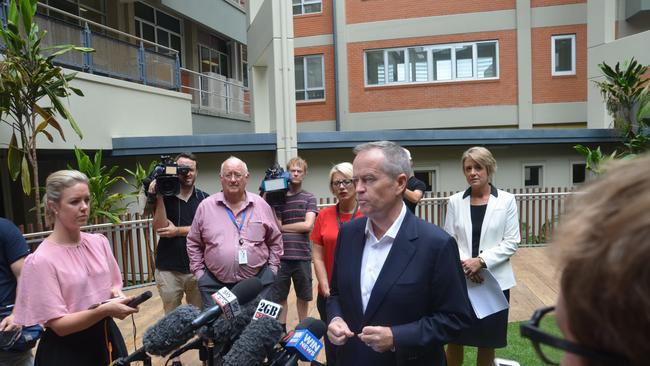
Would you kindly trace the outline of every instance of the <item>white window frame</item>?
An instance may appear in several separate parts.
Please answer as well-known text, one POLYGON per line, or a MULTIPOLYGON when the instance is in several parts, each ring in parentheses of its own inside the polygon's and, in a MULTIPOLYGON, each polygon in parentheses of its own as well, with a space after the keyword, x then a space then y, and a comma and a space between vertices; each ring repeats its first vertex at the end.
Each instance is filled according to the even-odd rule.
POLYGON ((586 165, 585 161, 581 161, 577 160, 579 161, 571 161, 570 164, 570 172, 569 170, 570 184, 572 186, 579 186, 585 183, 587 180, 589 176, 589 171, 590 170, 586 169, 586 165), (585 165, 585 180, 584 182, 576 183, 573 182, 573 167, 578 164, 585 165))
POLYGON ((552 76, 576 75, 576 34, 566 34, 564 35, 555 35, 551 37, 551 66, 552 76), (571 70, 567 71, 556 71, 556 51, 555 46, 557 40, 561 40, 564 39, 571 39, 571 70))
POLYGON ((527 162, 522 164, 522 187, 527 188, 539 188, 544 186, 546 172, 546 168, 545 163, 539 162, 527 162), (528 186, 525 184, 526 180, 525 172, 527 167, 539 167, 537 166, 541 166, 542 170, 540 178, 540 184, 536 185, 528 185, 528 186))
MULTIPOLYGON (((440 167, 437 165, 433 166, 413 166, 413 171, 415 172, 419 172, 419 173, 423 172, 431 174, 433 172, 435 172, 434 177, 434 179, 432 179, 432 190, 430 191, 425 191, 425 193, 427 192, 431 192, 434 194, 438 192, 439 188, 439 184, 440 178, 439 179, 440 171, 440 167)), ((426 181, 425 184, 427 183, 426 181)))
MULTIPOLYGON (((141 1, 138 2, 153 9, 154 11, 154 23, 151 23, 150 21, 134 16, 134 20, 136 28, 138 26, 137 22, 144 23, 148 24, 154 28, 155 42, 157 44, 159 44, 158 39, 158 33, 157 31, 159 28, 170 34, 177 35, 180 39, 181 52, 179 54, 179 61, 183 64, 183 55, 186 51, 184 45, 183 29, 184 29, 183 19, 161 10, 155 7, 148 3, 141 1), (178 33, 164 27, 157 25, 158 19, 157 14, 158 12, 163 13, 166 15, 179 21, 179 26, 181 33, 178 33)), ((141 26, 140 27, 139 31, 140 33, 140 37, 144 39, 141 26)), ((168 38, 168 48, 173 48, 171 45, 171 41, 168 38)))
POLYGON ((381 49, 370 49, 364 50, 363 58, 364 68, 364 85, 367 87, 382 87, 390 85, 401 85, 414 84, 437 83, 460 82, 480 80, 496 80, 500 78, 499 54, 499 40, 485 40, 483 41, 430 45, 415 45, 408 47, 401 47, 381 49), (494 77, 478 77, 478 45, 484 43, 495 43, 495 52, 496 68, 494 77), (451 49, 451 79, 445 80, 433 80, 433 68, 432 51, 439 49, 451 49), (427 53, 427 71, 428 73, 426 81, 411 81, 411 75, 409 53, 409 48, 422 47, 427 53), (383 51, 384 61, 384 84, 368 84, 367 52, 383 51), (406 81, 391 82, 388 78, 388 51, 404 51, 405 63, 406 81), (472 46, 472 68, 473 76, 469 78, 456 78, 456 47, 472 46))
POLYGON ((325 80, 325 71, 324 54, 317 54, 315 55, 305 55, 295 56, 295 58, 303 58, 303 78, 305 85, 305 89, 297 89, 296 87, 296 92, 300 91, 304 91, 305 95, 305 98, 307 97, 309 91, 317 91, 322 89, 323 93, 323 98, 316 99, 303 99, 300 100, 296 99, 296 103, 306 103, 319 101, 323 101, 326 99, 325 80), (322 87, 316 88, 308 87, 307 83, 308 77, 307 63, 307 59, 319 57, 321 60, 321 71, 323 84, 322 87))
MULTIPOLYGON (((300 4, 301 12, 298 14, 294 14, 294 16, 299 16, 313 14, 322 14, 323 8, 322 0, 300 0, 300 4), (315 4, 320 4, 320 11, 316 12, 305 12, 305 5, 312 5, 315 4)), ((292 10, 293 12, 293 7, 297 6, 299 4, 292 4, 292 10)))
MULTIPOLYGON (((197 55, 199 63, 202 61, 201 54, 201 48, 205 48, 209 50, 211 54, 215 53, 219 56, 219 60, 221 61, 221 56, 224 55, 226 56, 226 63, 227 63, 226 67, 227 71, 231 71, 230 62, 231 64, 230 55, 215 49, 201 42, 197 42, 197 55)), ((230 77, 230 73, 228 72, 224 76, 221 72, 223 67, 220 61, 219 65, 219 72, 216 73, 226 78, 230 77)), ((199 70, 201 73, 201 67, 199 64, 199 70)))

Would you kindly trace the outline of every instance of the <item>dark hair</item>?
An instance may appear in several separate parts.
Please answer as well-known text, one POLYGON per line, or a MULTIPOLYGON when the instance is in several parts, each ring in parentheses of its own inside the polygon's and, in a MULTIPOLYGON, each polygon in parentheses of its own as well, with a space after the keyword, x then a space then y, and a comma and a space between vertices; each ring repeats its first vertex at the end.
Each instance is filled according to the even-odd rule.
POLYGON ((185 158, 194 161, 197 168, 198 168, 198 162, 196 157, 193 153, 189 152, 180 152, 174 159, 175 163, 176 162, 181 158, 185 158))

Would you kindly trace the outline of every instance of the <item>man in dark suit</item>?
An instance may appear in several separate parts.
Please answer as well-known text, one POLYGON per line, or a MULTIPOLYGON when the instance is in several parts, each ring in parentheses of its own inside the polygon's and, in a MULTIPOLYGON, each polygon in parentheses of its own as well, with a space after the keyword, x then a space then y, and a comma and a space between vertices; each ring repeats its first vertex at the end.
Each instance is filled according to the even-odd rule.
POLYGON ((464 277, 455 240, 438 227, 420 220, 405 208, 402 197, 411 168, 406 153, 399 145, 387 140, 360 145, 355 148, 354 178, 360 211, 367 217, 342 226, 339 235, 327 308, 329 320, 328 337, 333 344, 339 345, 339 365, 446 365, 443 345, 456 336, 470 321, 471 310, 464 277))

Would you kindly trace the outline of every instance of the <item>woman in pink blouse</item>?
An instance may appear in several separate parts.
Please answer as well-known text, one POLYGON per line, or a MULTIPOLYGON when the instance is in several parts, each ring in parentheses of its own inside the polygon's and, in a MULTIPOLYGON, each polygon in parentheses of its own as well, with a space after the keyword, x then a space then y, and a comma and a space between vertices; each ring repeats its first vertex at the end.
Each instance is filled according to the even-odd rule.
POLYGON ((132 298, 126 298, 121 289, 122 281, 119 269, 105 236, 81 232, 80 228, 88 222, 90 196, 87 177, 82 173, 72 170, 62 170, 51 174, 46 181, 46 221, 54 225, 52 233, 43 241, 35 252, 26 258, 18 287, 14 322, 24 325, 42 323, 46 329, 36 352, 35 365, 107 365, 119 355, 114 354, 120 345, 116 342, 123 342, 112 317, 122 319, 138 310, 125 305, 132 298))

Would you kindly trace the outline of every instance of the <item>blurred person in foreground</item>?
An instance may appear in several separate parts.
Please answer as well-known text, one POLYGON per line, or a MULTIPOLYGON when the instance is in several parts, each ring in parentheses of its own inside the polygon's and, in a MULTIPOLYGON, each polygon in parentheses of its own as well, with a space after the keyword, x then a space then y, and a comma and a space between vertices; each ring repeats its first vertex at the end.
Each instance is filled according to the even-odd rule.
POLYGON ((338 238, 327 307, 329 341, 338 346, 338 365, 369 365, 378 366, 401 365, 415 366, 446 365, 443 346, 469 324, 471 311, 457 247, 455 240, 440 228, 418 218, 409 211, 402 200, 411 167, 408 158, 401 146, 389 141, 378 141, 359 145, 354 150, 356 156, 353 163, 355 186, 360 210, 365 217, 342 225, 338 238))
POLYGON ((648 365, 650 350, 650 154, 631 160, 619 161, 609 166, 605 175, 590 183, 571 197, 567 212, 562 215, 560 228, 554 233, 552 247, 555 253, 559 253, 560 293, 556 307, 539 309, 528 323, 522 325, 522 335, 531 339, 540 357, 548 364, 560 364, 564 366, 648 365), (558 337, 541 330, 539 326, 543 316, 553 312, 563 337, 558 337))
MULTIPOLYGON (((314 268, 318 283, 317 307, 321 320, 327 322, 326 305, 327 299, 330 295, 330 283, 338 235, 341 225, 361 216, 358 205, 353 179, 353 165, 347 161, 336 165, 330 170, 329 179, 329 189, 336 197, 338 202, 334 205, 322 209, 317 217, 311 235, 311 240, 313 244, 313 258, 314 268)), ((327 365, 336 365, 336 352, 326 336, 325 346, 327 365)))
POLYGON ((87 176, 77 170, 62 170, 50 174, 46 181, 46 193, 44 198, 47 224, 53 223, 53 231, 25 261, 19 281, 14 322, 21 325, 44 324, 46 329, 39 343, 35 357, 35 365, 62 366, 72 365, 105 366, 121 356, 126 349, 122 337, 112 317, 122 319, 138 310, 125 305, 134 297, 125 297, 122 291, 122 281, 120 270, 105 235, 82 232, 81 227, 86 225, 90 212, 90 196, 87 176))
MULTIPOLYGON (((515 254, 520 240, 519 222, 516 203, 514 195, 498 189, 491 183, 497 167, 496 161, 490 151, 483 147, 471 147, 462 154, 461 161, 462 170, 469 186, 465 191, 458 192, 450 197, 444 227, 447 232, 457 240, 462 266, 467 280, 479 284, 483 282, 483 270, 489 271, 496 280, 506 299, 509 300, 510 289, 516 284, 509 257, 515 254)), ((475 316, 471 327, 464 330, 458 338, 451 341, 446 350, 447 361, 450 366, 459 366, 463 364, 464 352, 463 345, 478 347, 476 366, 494 366, 495 348, 504 348, 507 344, 508 308, 479 319, 475 316)))

